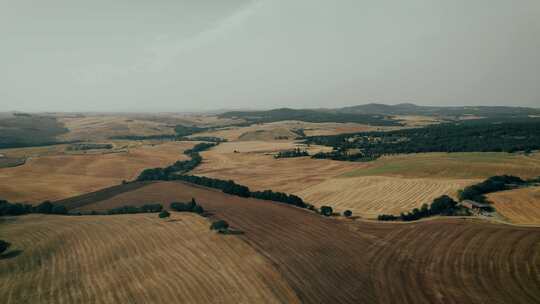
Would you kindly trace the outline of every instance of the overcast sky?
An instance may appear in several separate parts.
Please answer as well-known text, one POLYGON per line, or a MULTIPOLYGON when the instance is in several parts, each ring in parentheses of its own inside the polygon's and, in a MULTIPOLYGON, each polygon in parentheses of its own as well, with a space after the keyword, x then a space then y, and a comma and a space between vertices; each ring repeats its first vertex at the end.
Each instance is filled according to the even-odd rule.
POLYGON ((0 111, 183 111, 231 108, 332 107, 378 102, 391 104, 409 102, 425 105, 516 105, 540 107, 540 0, 324 0, 46 0, 0 0, 0 111))

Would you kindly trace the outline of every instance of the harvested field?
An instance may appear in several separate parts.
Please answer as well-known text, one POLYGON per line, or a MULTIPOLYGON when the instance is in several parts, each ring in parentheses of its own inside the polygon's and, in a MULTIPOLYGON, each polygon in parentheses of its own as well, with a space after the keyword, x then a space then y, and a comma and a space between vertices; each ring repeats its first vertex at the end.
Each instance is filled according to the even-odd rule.
POLYGON ((457 191, 480 180, 472 180, 412 178, 400 178, 380 176, 365 176, 367 177, 343 178, 332 178, 320 183, 295 193, 316 206, 329 205, 339 212, 349 209, 355 214, 364 217, 375 218, 380 214, 393 214, 398 215, 402 212, 407 212, 425 203, 430 204, 434 198, 444 195, 457 196, 457 191))
POLYGON ((363 221, 348 221, 322 217, 308 211, 277 203, 230 196, 218 191, 176 182, 159 182, 119 195, 108 200, 85 206, 85 209, 110 208, 124 203, 143 204, 149 201, 186 201, 193 197, 216 218, 225 219, 235 228, 246 233, 237 237, 243 239, 271 262, 303 303, 395 303, 397 298, 400 303, 537 303, 540 299, 540 229, 496 224, 469 219, 439 219, 408 223, 386 223, 363 221))
POLYGON ((429 153, 387 156, 381 158, 375 161, 367 162, 365 167, 358 170, 352 170, 343 176, 345 177, 364 176, 371 176, 376 175, 415 178, 442 178, 446 179, 450 178, 463 179, 483 179, 492 176, 505 174, 516 175, 524 178, 528 178, 540 176, 540 153, 536 153, 528 155, 492 152, 469 152, 465 153, 429 153))
MULTIPOLYGON (((275 159, 267 154, 280 148, 286 148, 289 143, 283 142, 229 142, 202 153, 205 162, 194 170, 194 174, 224 179, 232 179, 255 190, 271 189, 295 194, 316 205, 330 205, 341 211, 349 209, 359 216, 372 218, 381 213, 398 214, 420 206, 424 203, 430 203, 432 199, 443 194, 455 196, 457 190, 481 180, 473 178, 449 178, 428 176, 416 177, 412 171, 402 170, 410 175, 405 178, 391 175, 387 176, 380 172, 364 176, 360 172, 372 170, 373 163, 346 162, 312 159, 308 157, 275 159), (241 153, 232 153, 236 149, 241 153)), ((430 158, 431 163, 436 165, 436 158, 430 158)), ((311 147, 311 149, 324 149, 324 147, 311 147)), ((420 160, 416 163, 423 164, 420 160)))
POLYGON ((492 193, 488 195, 488 200, 492 202, 498 213, 500 214, 513 223, 527 225, 540 225, 540 187, 531 187, 529 188, 525 188, 513 190, 492 193))
POLYGON ((115 216, 83 216, 77 217, 34 215, 5 219, 0 224, 0 238, 11 240, 15 250, 21 250, 20 254, 0 259, 0 297, 2 303, 202 303, 299 303, 294 293, 268 261, 239 238, 220 235, 210 231, 208 220, 197 215, 173 212, 169 220, 160 220, 156 214, 123 215, 115 216))
MULTIPOLYGON (((315 185, 327 179, 344 173, 356 168, 362 168, 365 164, 324 160, 317 160, 307 157, 275 159, 271 154, 281 150, 291 149, 295 147, 294 142, 228 142, 220 145, 210 150, 201 153, 204 160, 202 164, 193 171, 194 174, 224 179, 233 179, 238 183, 246 185, 255 190, 271 189, 276 191, 297 192, 309 186, 315 185), (235 149, 241 153, 234 153, 235 149)), ((308 149, 309 153, 314 153, 327 147, 313 146, 308 149)))
POLYGON ((160 145, 143 145, 117 153, 77 155, 53 155, 28 159, 25 165, 12 168, 0 169, 0 197, 12 201, 40 202, 44 200, 57 200, 118 184, 125 180, 134 179, 143 169, 169 165, 180 159, 188 158, 182 153, 185 149, 191 148, 197 142, 168 142, 160 145))

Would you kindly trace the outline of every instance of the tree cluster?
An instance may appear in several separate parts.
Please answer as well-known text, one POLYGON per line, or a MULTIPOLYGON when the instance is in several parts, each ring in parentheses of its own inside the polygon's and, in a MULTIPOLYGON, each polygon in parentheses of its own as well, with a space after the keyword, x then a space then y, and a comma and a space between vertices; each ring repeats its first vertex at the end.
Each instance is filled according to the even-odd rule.
POLYGON ((306 143, 333 146, 333 152, 319 153, 312 157, 317 158, 325 158, 348 161, 369 161, 388 154, 439 152, 505 152, 530 151, 540 149, 540 119, 534 119, 520 121, 511 120, 498 123, 494 123, 490 120, 475 122, 446 123, 419 128, 398 130, 386 132, 363 132, 359 133, 308 137, 306 143))
POLYGON ((110 215, 125 214, 147 213, 155 213, 160 212, 164 209, 162 205, 158 203, 153 203, 155 204, 146 204, 140 207, 133 206, 129 205, 119 207, 107 210, 106 214, 110 215))
POLYGON ((393 221, 397 220, 408 221, 413 221, 422 218, 437 215, 451 216, 462 215, 469 215, 468 209, 460 207, 457 202, 447 195, 444 195, 434 199, 430 205, 424 204, 419 208, 415 208, 409 212, 401 213, 399 216, 383 214, 378 216, 378 220, 383 221, 393 221))
POLYGON ((191 212, 196 213, 201 215, 205 212, 202 206, 198 205, 194 198, 189 202, 185 203, 181 202, 174 202, 170 204, 170 208, 173 210, 180 212, 191 212))
POLYGON ((306 150, 302 150, 299 148, 297 148, 292 150, 282 151, 279 152, 273 157, 278 158, 287 158, 302 157, 309 156, 308 152, 306 150))
POLYGON ((51 214, 58 214, 63 215, 69 213, 66 207, 62 205, 55 205, 48 201, 46 201, 36 206, 33 206, 29 204, 11 203, 5 200, 0 200, 0 216, 14 216, 28 214, 32 213, 51 214))
POLYGON ((500 191, 507 190, 517 186, 525 185, 527 182, 518 177, 509 175, 503 175, 499 176, 493 176, 480 183, 476 184, 466 187, 458 193, 459 200, 470 200, 479 202, 484 203, 489 203, 486 199, 485 194, 500 191))

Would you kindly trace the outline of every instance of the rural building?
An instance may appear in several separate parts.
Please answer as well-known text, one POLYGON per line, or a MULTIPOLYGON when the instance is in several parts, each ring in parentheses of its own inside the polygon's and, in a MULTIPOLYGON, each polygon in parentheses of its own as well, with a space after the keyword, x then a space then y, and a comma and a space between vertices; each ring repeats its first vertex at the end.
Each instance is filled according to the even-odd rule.
POLYGON ((470 200, 465 200, 461 202, 461 205, 470 209, 483 210, 489 210, 491 209, 491 205, 486 203, 482 203, 470 200))

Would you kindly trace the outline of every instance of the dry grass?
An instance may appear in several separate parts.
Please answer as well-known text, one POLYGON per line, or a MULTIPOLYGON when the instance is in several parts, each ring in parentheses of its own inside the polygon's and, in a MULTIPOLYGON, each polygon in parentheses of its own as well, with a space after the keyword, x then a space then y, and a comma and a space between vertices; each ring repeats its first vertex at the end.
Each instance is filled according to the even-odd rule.
POLYGON ((0 297, 2 303, 208 303, 298 303, 297 299, 293 292, 265 258, 259 255, 243 241, 233 236, 222 236, 208 230, 209 222, 198 215, 173 213, 169 220, 159 220, 156 214, 69 217, 34 215, 20 217, 15 220, 5 220, 1 225, 0 238, 10 240, 15 248, 23 251, 17 256, 0 260, 0 297))
POLYGON ((25 165, 12 168, 0 169, 0 197, 12 201, 19 201, 40 202, 44 200, 56 200, 96 190, 101 188, 118 184, 125 180, 134 179, 143 169, 168 165, 180 159, 187 158, 181 153, 186 149, 191 148, 195 142, 170 142, 158 145, 142 145, 118 153, 75 155, 56 154, 28 159, 25 165))
POLYGON ((88 207, 93 208, 112 207, 128 201, 135 204, 142 204, 149 201, 184 201, 193 197, 215 217, 227 220, 234 227, 246 233, 239 236, 269 260, 304 303, 536 303, 540 300, 540 228, 528 228, 459 219, 440 219, 409 223, 389 223, 341 220, 322 217, 308 211, 281 204, 232 196, 210 189, 171 182, 162 182, 149 185, 88 207))
POLYGON ((532 187, 493 193, 488 195, 488 200, 491 201, 498 212, 512 223, 528 225, 540 225, 540 187, 532 187))

